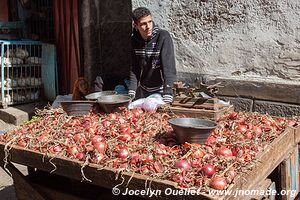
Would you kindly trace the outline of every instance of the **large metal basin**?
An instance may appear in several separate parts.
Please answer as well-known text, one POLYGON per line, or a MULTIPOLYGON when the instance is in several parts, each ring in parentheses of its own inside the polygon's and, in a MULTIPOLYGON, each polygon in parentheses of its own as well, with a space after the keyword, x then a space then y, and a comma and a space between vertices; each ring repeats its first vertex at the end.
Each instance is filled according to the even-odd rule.
POLYGON ((99 105, 94 101, 63 101, 61 102, 60 102, 63 109, 68 115, 75 116, 80 116, 88 114, 90 112, 95 112, 95 113, 99 112, 99 105))
POLYGON ((97 99, 97 101, 100 107, 104 112, 109 113, 118 111, 118 108, 121 107, 127 107, 129 103, 131 100, 130 96, 126 95, 108 95, 106 96, 102 96, 97 99))
POLYGON ((215 129, 217 125, 216 123, 210 120, 194 118, 173 118, 168 121, 171 125, 176 135, 177 139, 179 143, 184 144, 185 142, 192 143, 204 144, 206 140, 209 136, 213 129, 215 129))

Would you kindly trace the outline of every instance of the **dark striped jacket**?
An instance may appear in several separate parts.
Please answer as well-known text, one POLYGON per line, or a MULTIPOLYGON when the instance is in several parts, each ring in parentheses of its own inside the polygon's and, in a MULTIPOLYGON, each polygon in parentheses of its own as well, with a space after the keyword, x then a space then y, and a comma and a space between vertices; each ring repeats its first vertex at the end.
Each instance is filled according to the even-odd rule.
POLYGON ((173 84, 176 79, 176 72, 174 50, 172 39, 169 33, 165 30, 159 29, 158 26, 154 25, 152 34, 151 38, 147 41, 144 40, 138 32, 139 31, 134 31, 131 37, 132 43, 132 68, 130 74, 129 94, 135 95, 135 92, 139 84, 141 88, 149 92, 156 92, 163 89, 163 96, 164 100, 171 102, 173 99, 173 92, 172 90, 173 84))

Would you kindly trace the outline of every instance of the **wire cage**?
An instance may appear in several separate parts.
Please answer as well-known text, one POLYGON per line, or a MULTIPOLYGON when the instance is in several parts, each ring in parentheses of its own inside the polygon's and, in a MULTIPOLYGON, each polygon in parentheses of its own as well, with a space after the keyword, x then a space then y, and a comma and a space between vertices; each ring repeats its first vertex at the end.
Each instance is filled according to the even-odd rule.
POLYGON ((41 95, 42 81, 42 45, 39 41, 27 40, 14 40, 10 41, 4 40, 0 40, 1 49, 0 50, 1 55, 0 59, 1 71, 1 77, 0 81, 1 91, 1 101, 2 107, 6 107, 7 105, 20 104, 32 102, 39 100, 41 95))

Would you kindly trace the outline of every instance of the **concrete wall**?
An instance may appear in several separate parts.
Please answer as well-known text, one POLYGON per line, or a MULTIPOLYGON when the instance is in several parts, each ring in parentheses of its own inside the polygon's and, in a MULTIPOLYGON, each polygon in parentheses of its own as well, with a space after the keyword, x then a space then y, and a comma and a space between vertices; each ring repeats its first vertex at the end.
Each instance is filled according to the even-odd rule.
POLYGON ((154 19, 159 26, 170 31, 173 37, 176 48, 177 67, 179 80, 195 84, 199 81, 213 82, 222 81, 226 88, 220 91, 220 95, 239 99, 244 98, 251 101, 251 110, 265 111, 255 104, 256 100, 262 100, 277 104, 283 102, 294 107, 289 115, 300 114, 299 106, 300 102, 300 11, 300 1, 292 0, 235 0, 231 1, 225 0, 217 0, 213 1, 203 0, 194 1, 186 0, 132 0, 133 9, 139 6, 147 6, 153 13, 154 19), (280 90, 276 89, 280 84, 280 90), (250 96, 247 92, 251 92, 250 96))

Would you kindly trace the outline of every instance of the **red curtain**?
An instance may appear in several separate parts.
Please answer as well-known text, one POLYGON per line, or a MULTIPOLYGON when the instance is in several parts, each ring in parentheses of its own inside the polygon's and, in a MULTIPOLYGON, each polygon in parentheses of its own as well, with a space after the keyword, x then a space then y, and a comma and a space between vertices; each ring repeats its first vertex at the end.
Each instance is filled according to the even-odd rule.
POLYGON ((9 17, 8 10, 8 1, 6 0, 0 0, 0 9, 1 7, 0 16, 0 21, 4 21, 7 22, 9 17))
POLYGON ((57 50, 58 68, 58 77, 60 94, 67 94, 72 93, 73 85, 76 80, 79 76, 82 76, 80 66, 79 38, 78 23, 78 0, 54 0, 53 8, 54 10, 54 24, 55 40, 57 50))

